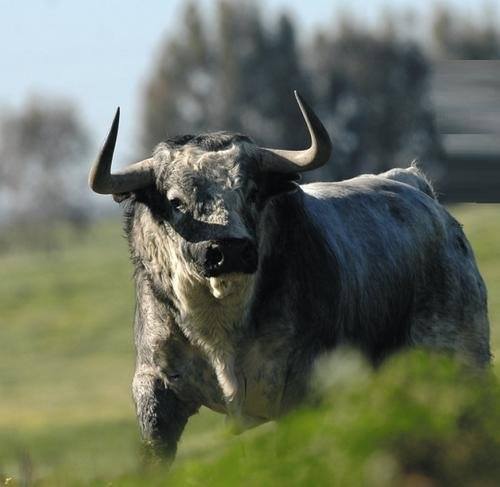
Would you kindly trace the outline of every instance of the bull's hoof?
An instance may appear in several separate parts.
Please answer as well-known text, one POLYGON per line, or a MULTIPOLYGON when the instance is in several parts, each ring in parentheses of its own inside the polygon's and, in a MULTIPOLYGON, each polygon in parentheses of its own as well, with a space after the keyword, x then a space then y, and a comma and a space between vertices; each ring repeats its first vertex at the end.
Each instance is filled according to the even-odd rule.
POLYGON ((176 448, 171 448, 160 442, 152 441, 145 441, 142 443, 141 454, 141 464, 143 468, 153 468, 158 466, 169 467, 174 461, 176 454, 176 448))

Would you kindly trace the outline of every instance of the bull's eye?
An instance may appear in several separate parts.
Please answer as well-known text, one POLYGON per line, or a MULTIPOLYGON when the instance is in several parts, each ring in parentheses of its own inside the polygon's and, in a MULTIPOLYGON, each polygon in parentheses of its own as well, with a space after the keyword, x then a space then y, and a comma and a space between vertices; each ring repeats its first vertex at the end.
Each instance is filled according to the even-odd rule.
POLYGON ((185 208, 183 201, 179 198, 175 197, 171 199, 169 199, 169 203, 172 209, 176 211, 183 211, 184 206, 185 208))

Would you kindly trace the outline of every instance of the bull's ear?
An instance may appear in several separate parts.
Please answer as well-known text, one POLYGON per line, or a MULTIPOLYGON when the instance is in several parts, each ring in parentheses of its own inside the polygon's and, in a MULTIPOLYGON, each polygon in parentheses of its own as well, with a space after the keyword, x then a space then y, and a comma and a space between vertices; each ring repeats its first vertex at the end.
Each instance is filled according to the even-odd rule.
POLYGON ((133 193, 129 193, 131 192, 127 193, 114 193, 112 196, 114 201, 118 203, 120 203, 132 197, 133 193))
POLYGON ((296 173, 285 174, 281 173, 269 172, 265 174, 262 194, 267 198, 281 194, 295 191, 298 187, 297 183, 300 179, 300 175, 296 173))

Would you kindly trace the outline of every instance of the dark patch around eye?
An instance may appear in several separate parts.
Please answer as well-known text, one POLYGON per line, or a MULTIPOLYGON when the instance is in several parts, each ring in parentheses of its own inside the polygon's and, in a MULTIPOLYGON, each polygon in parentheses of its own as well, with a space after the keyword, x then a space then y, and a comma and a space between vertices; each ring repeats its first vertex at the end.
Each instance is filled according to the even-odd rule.
POLYGON ((149 189, 138 191, 136 194, 136 201, 144 204, 148 207, 155 218, 160 219, 164 219, 169 217, 171 213, 171 209, 165 197, 155 188, 149 188, 149 189))
POLYGON ((173 198, 169 200, 169 202, 170 206, 175 210, 180 210, 184 205, 183 201, 179 198, 173 198))

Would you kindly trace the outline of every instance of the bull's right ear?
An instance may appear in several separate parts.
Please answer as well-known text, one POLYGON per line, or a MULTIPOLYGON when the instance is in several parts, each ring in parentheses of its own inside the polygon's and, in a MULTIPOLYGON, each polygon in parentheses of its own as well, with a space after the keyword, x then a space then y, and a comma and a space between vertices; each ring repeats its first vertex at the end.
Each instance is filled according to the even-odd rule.
POLYGON ((262 192, 265 198, 269 198, 281 194, 292 192, 298 189, 297 181, 301 180, 299 173, 292 173, 286 174, 274 172, 267 172, 264 177, 263 188, 262 192))

